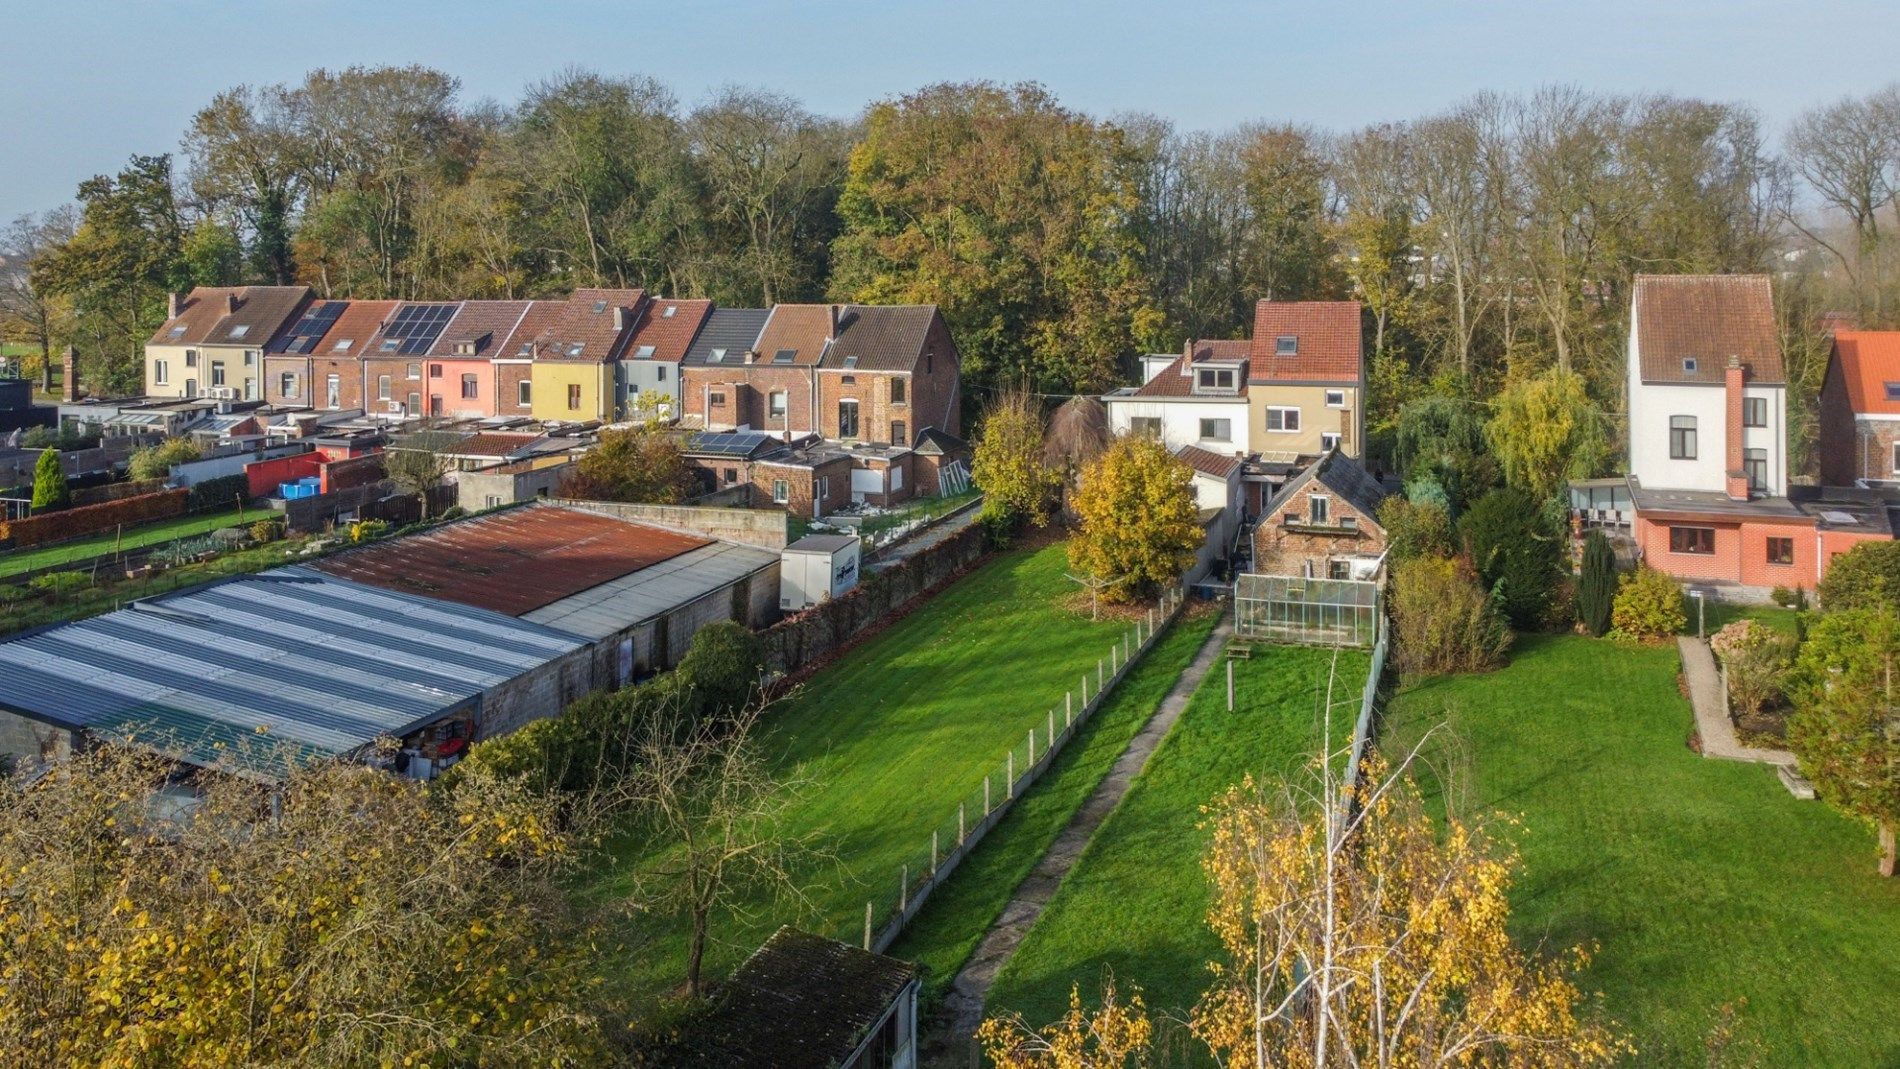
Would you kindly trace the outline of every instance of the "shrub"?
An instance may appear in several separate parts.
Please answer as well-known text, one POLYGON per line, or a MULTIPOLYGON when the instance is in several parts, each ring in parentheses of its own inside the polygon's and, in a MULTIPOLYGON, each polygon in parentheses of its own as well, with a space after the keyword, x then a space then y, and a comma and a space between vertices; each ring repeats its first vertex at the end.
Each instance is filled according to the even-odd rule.
POLYGON ((33 512, 56 511, 67 507, 71 501, 71 492, 57 449, 45 448, 36 461, 31 506, 33 512))
POLYGON ((1576 617, 1579 624, 1592 636, 1601 637, 1610 630, 1618 580, 1614 552, 1606 536, 1599 530, 1592 530, 1586 538, 1576 592, 1576 617))
POLYGON ((132 454, 128 462, 128 476, 134 480, 168 478, 173 465, 199 459, 201 454, 196 444, 188 438, 176 437, 139 450, 132 454))
POLYGON ((1771 591, 1771 601, 1779 607, 1804 612, 1807 608, 1807 596, 1804 588, 1798 587, 1791 589, 1786 587, 1778 586, 1771 591))
POLYGON ((373 541, 386 535, 392 527, 386 520, 358 520, 351 524, 349 531, 351 541, 357 543, 373 541))
POLYGON ((86 588, 90 583, 90 578, 85 572, 75 571, 49 573, 35 577, 27 582, 28 589, 57 602, 64 595, 86 588))
POLYGON ((1665 638, 1680 632, 1686 623, 1682 591, 1674 579, 1666 574, 1645 565, 1624 576, 1613 604, 1612 621, 1615 634, 1628 639, 1649 640, 1665 638))
POLYGON ((1541 627, 1549 615, 1553 590, 1561 574, 1562 547, 1538 501, 1520 489, 1506 488, 1486 494, 1461 517, 1457 527, 1463 546, 1479 576, 1513 626, 1521 630, 1541 627))
POLYGON ((1378 510, 1377 520, 1386 531, 1388 550, 1393 563, 1424 557, 1451 557, 1455 551, 1453 531, 1448 511, 1444 505, 1429 501, 1422 502, 1394 496, 1387 499, 1378 510))
POLYGON ((1711 637, 1710 644, 1726 671, 1730 701, 1738 712, 1753 716, 1784 696, 1786 676, 1794 660, 1796 649, 1794 640, 1752 620, 1740 620, 1724 626, 1711 637))
POLYGON ((447 509, 440 515, 439 519, 445 522, 459 519, 464 517, 468 514, 466 509, 458 505, 447 509))
POLYGON ((1449 515, 1451 511, 1451 498, 1444 486, 1436 479, 1429 476, 1422 476, 1408 480, 1404 486, 1404 497, 1416 505, 1436 504, 1449 515))
POLYGON ((688 651, 674 671, 682 697, 692 703, 695 715, 701 717, 725 717, 739 709, 756 695, 765 665, 763 644, 759 637, 741 624, 728 620, 707 625, 694 634, 688 651))
POLYGON ((205 480, 191 486, 187 507, 193 511, 231 507, 242 501, 250 500, 248 477, 242 473, 205 480))
POLYGON ((1830 562, 1826 574, 1816 588, 1822 607, 1829 612, 1887 608, 1900 601, 1900 541, 1862 542, 1830 562))
POLYGON ((265 544, 278 540, 282 534, 282 528, 275 520, 261 520, 253 523, 249 526, 249 533, 254 542, 265 544))
POLYGON ((1417 558, 1396 565, 1391 603, 1397 664, 1407 672, 1437 674, 1488 670, 1502 663, 1513 637, 1493 599, 1483 590, 1467 565, 1445 558, 1417 558))

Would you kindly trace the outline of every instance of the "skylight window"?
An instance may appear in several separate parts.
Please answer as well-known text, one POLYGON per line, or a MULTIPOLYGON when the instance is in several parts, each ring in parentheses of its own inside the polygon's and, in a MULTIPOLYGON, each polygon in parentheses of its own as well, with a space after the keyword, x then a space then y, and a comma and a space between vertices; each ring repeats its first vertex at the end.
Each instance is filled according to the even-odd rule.
POLYGON ((396 351, 401 346, 401 340, 394 338, 387 338, 382 343, 380 347, 381 351, 388 352, 396 351))
POLYGON ((652 345, 642 345, 637 348, 636 353, 636 358, 643 359, 650 358, 654 356, 656 352, 656 347, 652 345))
POLYGON ((333 347, 333 351, 348 351, 353 345, 353 339, 344 338, 337 341, 333 347))
POLYGON ((230 339, 242 339, 247 335, 250 328, 248 324, 234 326, 229 333, 230 339))
POLYGON ((1297 336, 1289 335, 1276 336, 1275 345, 1275 356, 1288 356, 1297 355, 1298 349, 1298 341, 1297 336))
POLYGON ((772 362, 776 364, 788 364, 794 362, 797 352, 795 349, 780 349, 775 352, 773 358, 772 362))
POLYGON ((711 350, 709 358, 710 362, 716 363, 725 361, 727 350, 723 348, 716 348, 711 350))
POLYGON ((1694 373, 1697 371, 1698 363, 1696 358, 1685 358, 1682 363, 1684 373, 1694 373))
POLYGON ((595 314, 604 313, 607 307, 608 302, 604 299, 595 301, 593 308, 595 314))
POLYGON ((857 355, 849 355, 844 358, 843 366, 847 369, 853 369, 857 367, 859 359, 857 355))
POLYGON ((171 337, 175 338, 180 337, 185 333, 187 329, 186 325, 181 323, 172 327, 169 332, 171 337))
POLYGON ((586 343, 572 343, 567 348, 566 355, 570 358, 576 358, 581 356, 586 343))
POLYGON ((666 305, 662 314, 662 318, 673 318, 677 309, 675 305, 666 305))
POLYGON ((523 357, 532 357, 534 350, 534 346, 532 342, 525 342, 520 346, 519 355, 523 357))
POLYGON ((1886 382, 1884 385, 1886 397, 1888 401, 1900 401, 1900 382, 1886 382))

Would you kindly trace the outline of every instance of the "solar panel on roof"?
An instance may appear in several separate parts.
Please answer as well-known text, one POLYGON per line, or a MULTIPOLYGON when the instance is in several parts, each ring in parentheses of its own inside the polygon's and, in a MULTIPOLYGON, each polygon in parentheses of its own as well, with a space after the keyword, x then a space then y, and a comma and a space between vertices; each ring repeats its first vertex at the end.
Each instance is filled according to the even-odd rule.
POLYGON ((287 334, 281 352, 301 354, 312 352, 322 338, 331 328, 347 306, 346 301, 322 301, 312 306, 293 326, 287 334))
POLYGON ((384 331, 384 350, 409 355, 424 354, 432 346, 455 313, 458 306, 454 304, 408 304, 399 309, 384 331), (390 340, 399 343, 393 350, 389 344, 390 340))

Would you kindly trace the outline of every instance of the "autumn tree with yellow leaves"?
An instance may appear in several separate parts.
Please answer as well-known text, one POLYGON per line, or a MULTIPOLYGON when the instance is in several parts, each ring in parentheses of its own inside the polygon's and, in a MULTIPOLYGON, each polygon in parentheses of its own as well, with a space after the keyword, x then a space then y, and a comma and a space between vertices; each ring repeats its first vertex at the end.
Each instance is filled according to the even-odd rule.
MULTIPOLYGON (((1226 791, 1205 809, 1212 840, 1203 862, 1213 900, 1207 918, 1223 949, 1212 982, 1188 1020, 1190 1036, 1226 1069, 1320 1069, 1324 1067, 1581 1067, 1607 1064, 1630 1051, 1614 1030, 1588 1016, 1570 973, 1585 960, 1581 950, 1548 960, 1517 948, 1506 931, 1515 854, 1475 824, 1431 819, 1410 777, 1375 764, 1350 811, 1338 804, 1350 790, 1328 772, 1317 789, 1265 789, 1250 779, 1226 791)), ((1151 1064, 1155 1032, 1138 995, 1124 1002, 1110 989, 1099 1011, 1085 1010, 1078 996, 1064 1020, 1039 1030, 1007 1017, 987 1021, 979 1036, 992 1060, 1005 1069, 1100 1069, 1151 1064)))
POLYGON ((548 800, 484 775, 466 777, 447 793, 367 767, 342 763, 294 773, 276 791, 234 776, 204 775, 195 808, 166 810, 155 798, 174 766, 141 752, 105 747, 75 756, 32 784, 0 789, 0 1048, 50 1066, 340 1066, 597 1064, 607 1051, 601 991, 589 969, 587 929, 568 907, 559 883, 575 860, 575 841, 548 800))
POLYGON ((1079 524, 1069 544, 1070 565, 1100 583, 1103 598, 1120 602, 1176 580, 1192 565, 1207 533, 1199 523, 1191 469, 1157 441, 1146 436, 1132 435, 1118 438, 1084 467, 1073 502, 1079 524))

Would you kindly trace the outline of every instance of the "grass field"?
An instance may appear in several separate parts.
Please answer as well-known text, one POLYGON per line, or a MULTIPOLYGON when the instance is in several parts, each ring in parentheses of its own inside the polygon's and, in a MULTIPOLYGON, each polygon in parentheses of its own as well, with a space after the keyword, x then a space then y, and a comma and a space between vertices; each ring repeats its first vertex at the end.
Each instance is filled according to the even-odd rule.
MULTIPOLYGON (((1079 983, 1086 1001, 1096 996, 1107 971, 1123 989, 1139 985, 1152 1011, 1185 1011, 1196 1002, 1207 983, 1206 963, 1217 956, 1219 946, 1205 925, 1206 887, 1199 863, 1206 841, 1198 808, 1249 773, 1263 782, 1301 774, 1302 763, 1322 745, 1319 713, 1331 659, 1330 650, 1271 646, 1236 664, 1236 711, 1226 712, 1224 668, 1210 673, 1143 773, 1093 840, 990 991, 989 1012, 1019 1011, 1033 1025, 1053 1021, 1066 1010, 1071 986, 1079 983)), ((1332 721, 1336 746, 1348 740, 1368 665, 1365 652, 1342 653, 1332 721)))
POLYGON ((1388 747, 1405 745, 1434 723, 1449 722, 1451 733, 1430 743, 1436 765, 1450 768, 1460 810, 1518 813, 1523 870, 1513 894, 1515 931, 1521 942, 1557 947, 1591 943, 1598 949, 1581 982, 1630 1033, 1642 1066, 1701 1066, 1705 1037, 1721 1006, 1743 1000, 1739 1042, 1757 1051, 1760 1065, 1900 1066, 1900 883, 1875 876, 1872 833, 1815 802, 1796 801, 1781 787, 1772 768, 1699 758, 1685 747, 1693 716, 1676 688, 1677 654, 1673 648, 1640 649, 1574 636, 1521 638, 1510 666, 1494 674, 1422 681, 1396 695, 1385 718, 1388 747))
POLYGON ((1108 701, 1078 733, 1044 775, 931 898, 890 952, 925 965, 924 1001, 934 1006, 1005 906, 1013 892, 1105 776, 1193 658, 1219 617, 1207 608, 1200 613, 1180 620, 1121 682, 1108 701))
MULTIPOLYGON (((811 930, 856 942, 861 938, 866 900, 879 902, 879 924, 896 893, 901 865, 928 853, 930 830, 953 818, 957 806, 1026 734, 1124 630, 1120 625, 1075 615, 1057 604, 1071 591, 1063 545, 1000 555, 815 676, 799 695, 770 712, 763 744, 783 771, 799 768, 811 784, 789 817, 786 834, 818 833, 837 861, 802 875, 815 911, 802 919, 768 902, 753 903, 746 916, 717 916, 707 974, 723 975, 781 923, 796 921, 811 930)), ((682 924, 654 919, 642 925, 650 940, 626 957, 624 975, 635 996, 662 994, 681 981, 686 942, 682 924)), ((590 890, 598 896, 624 896, 639 868, 659 860, 636 842, 620 841, 590 890)))
POLYGON ((0 555, 0 578, 113 552, 115 547, 127 550, 141 548, 274 516, 270 510, 253 508, 241 510, 234 509, 177 517, 134 528, 121 536, 107 534, 0 555))

